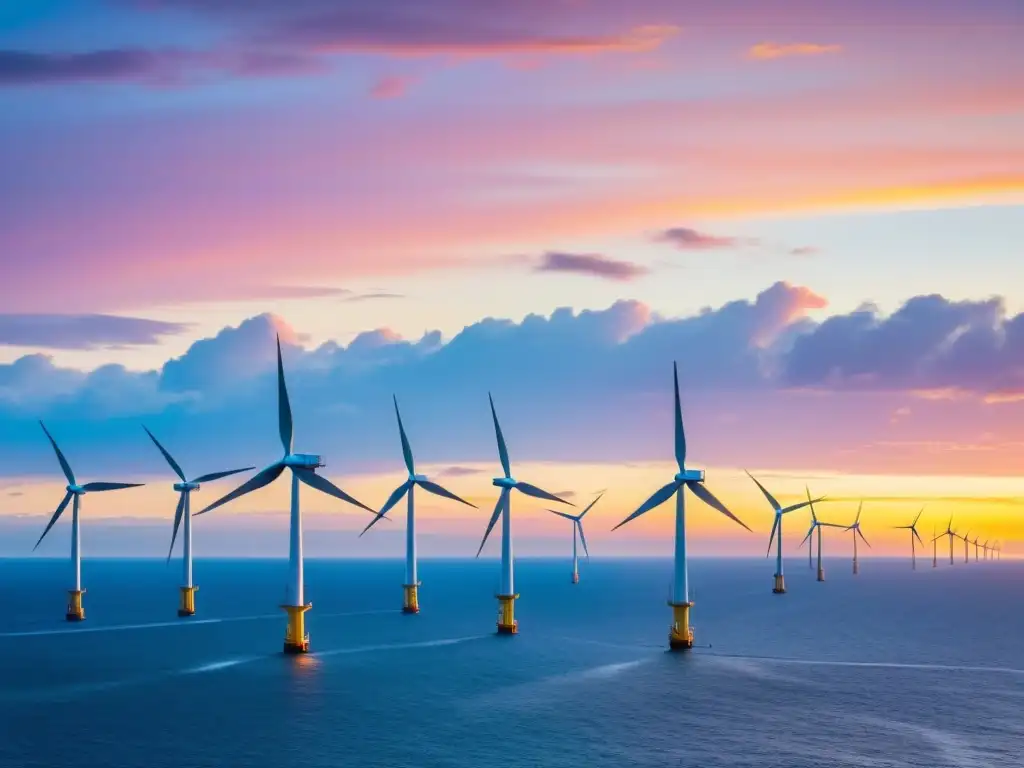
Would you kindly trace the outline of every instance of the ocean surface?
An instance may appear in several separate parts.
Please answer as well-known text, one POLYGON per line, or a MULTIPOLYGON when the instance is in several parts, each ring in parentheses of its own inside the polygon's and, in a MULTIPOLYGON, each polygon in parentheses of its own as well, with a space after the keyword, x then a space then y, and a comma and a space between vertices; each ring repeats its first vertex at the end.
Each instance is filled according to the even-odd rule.
POLYGON ((422 561, 421 615, 401 615, 403 568, 401 561, 308 561, 306 575, 312 653, 303 658, 282 655, 284 561, 196 560, 197 617, 177 619, 179 561, 86 560, 83 564, 87 621, 73 626, 63 620, 70 563, 38 559, 0 562, 0 766, 144 766, 148 768, 334 766, 401 768, 771 766, 836 768, 846 766, 1022 766, 1024 758, 1024 565, 1007 561, 910 569, 907 561, 865 559, 856 578, 847 559, 826 561, 827 583, 818 584, 802 558, 787 562, 787 595, 771 594, 772 560, 694 560, 691 567, 697 648, 687 654, 667 653, 669 560, 594 560, 581 563, 581 584, 572 586, 567 561, 520 559, 517 566, 519 636, 495 636, 497 561, 422 561))

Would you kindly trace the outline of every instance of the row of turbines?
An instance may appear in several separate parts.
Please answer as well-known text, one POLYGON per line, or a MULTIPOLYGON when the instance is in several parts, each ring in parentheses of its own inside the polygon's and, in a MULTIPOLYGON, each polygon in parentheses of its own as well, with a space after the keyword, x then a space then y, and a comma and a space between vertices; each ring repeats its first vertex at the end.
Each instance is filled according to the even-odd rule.
MULTIPOLYGON (((416 489, 472 507, 476 506, 417 472, 412 451, 395 398, 395 408, 407 477, 392 493, 380 510, 371 509, 316 472, 325 465, 319 455, 294 452, 293 423, 279 340, 277 344, 278 417, 283 456, 228 493, 197 512, 191 513, 191 494, 203 484, 253 469, 249 467, 212 472, 189 480, 178 462, 147 428, 146 432, 179 480, 172 485, 178 496, 168 562, 182 525, 182 580, 178 616, 187 617, 196 613, 192 561, 192 517, 202 515, 274 482, 288 469, 291 482, 289 564, 284 603, 280 606, 287 616, 284 653, 305 653, 310 649, 309 636, 305 628, 305 615, 313 606, 304 599, 303 552, 300 488, 304 485, 365 510, 374 516, 359 535, 364 535, 402 501, 406 500, 406 562, 402 612, 419 613, 415 512, 416 489)), ((674 650, 693 648, 694 634, 690 619, 691 601, 688 581, 685 490, 749 531, 751 530, 705 486, 705 471, 686 467, 687 446, 680 403, 677 368, 674 363, 675 476, 616 526, 614 530, 675 498, 675 546, 672 587, 669 602, 673 618, 669 633, 669 647, 674 650)), ((500 518, 502 523, 500 588, 496 598, 498 602, 497 633, 511 636, 519 632, 514 607, 519 595, 515 590, 511 505, 512 491, 572 507, 571 503, 532 484, 515 479, 493 399, 489 398, 502 475, 491 481, 500 491, 478 551, 477 557, 500 518)), ((136 487, 142 484, 101 481, 80 484, 52 434, 42 425, 68 482, 65 495, 36 543, 37 548, 70 504, 72 509, 71 555, 74 587, 68 591, 67 621, 85 620, 81 574, 80 521, 83 495, 136 487)), ((757 479, 750 475, 776 513, 768 545, 777 547, 773 592, 786 593, 782 562, 782 517, 809 506, 812 522, 804 541, 809 543, 809 562, 813 562, 813 534, 817 532, 817 581, 825 581, 821 560, 823 528, 832 527, 852 532, 854 547, 854 573, 858 573, 857 540, 868 542, 860 528, 860 509, 849 527, 820 520, 813 506, 825 497, 803 501, 785 508, 757 479)), ((571 522, 573 531, 572 582, 579 582, 577 540, 589 558, 582 520, 600 499, 603 491, 578 514, 555 510, 547 510, 571 522)), ((911 531, 912 560, 916 568, 915 539, 921 541, 916 527, 921 514, 908 526, 898 526, 911 531)), ((976 552, 982 547, 987 559, 1001 555, 999 545, 975 542, 976 552)), ((940 537, 949 535, 951 564, 953 537, 967 538, 951 530, 952 518, 946 531, 932 539, 934 549, 940 537)))

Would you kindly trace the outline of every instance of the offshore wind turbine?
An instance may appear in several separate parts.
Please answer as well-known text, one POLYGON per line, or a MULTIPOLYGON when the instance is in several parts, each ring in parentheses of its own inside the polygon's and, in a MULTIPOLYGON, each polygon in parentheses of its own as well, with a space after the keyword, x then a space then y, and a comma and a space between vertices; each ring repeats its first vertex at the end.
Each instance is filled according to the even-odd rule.
POLYGON ((689 622, 689 611, 693 604, 689 598, 685 522, 685 501, 684 490, 688 488, 692 493, 713 508, 730 518, 749 531, 749 527, 737 517, 704 486, 705 470, 686 469, 685 462, 687 448, 683 424, 679 393, 677 365, 673 362, 674 382, 675 458, 679 469, 672 481, 655 492, 635 511, 612 529, 616 529, 662 504, 674 495, 676 503, 675 524, 674 573, 671 598, 668 604, 673 610, 673 621, 669 635, 669 647, 673 650, 685 650, 693 647, 694 637, 693 629, 689 622))
POLYGON ((944 536, 948 536, 949 542, 949 556, 950 566, 954 565, 953 542, 953 538, 959 536, 951 529, 952 516, 951 516, 946 530, 938 534, 933 541, 936 541, 944 536))
POLYGON ((432 494, 453 500, 474 508, 475 506, 430 480, 424 475, 416 474, 412 452, 401 418, 397 402, 397 397, 393 396, 404 460, 408 473, 408 479, 394 490, 382 508, 359 535, 363 535, 407 494, 406 554, 406 565, 403 607, 403 613, 414 614, 419 613, 418 594, 417 556, 414 505, 414 490, 417 485, 432 494))
POLYGON ((916 527, 924 508, 922 507, 910 525, 898 526, 894 526, 894 529, 910 530, 911 534, 910 538, 912 547, 912 569, 916 571, 916 550, 915 539, 923 545, 924 543, 919 534, 916 527))
MULTIPOLYGON (((773 495, 751 474, 747 472, 748 476, 753 480, 774 510, 774 520, 768 545, 768 554, 771 554, 772 542, 776 541, 776 567, 774 576, 773 589, 773 594, 782 594, 786 593, 783 571, 782 542, 782 519, 784 515, 811 505, 812 500, 803 501, 783 508, 773 495)), ((823 498, 813 500, 820 502, 823 498)))
POLYGON ((599 500, 604 494, 604 490, 596 496, 579 515, 573 515, 559 511, 549 509, 548 511, 554 514, 569 520, 573 522, 573 547, 572 570, 572 584, 579 584, 577 544, 577 534, 589 562, 589 553, 582 525, 582 519, 599 500))
POLYGON ((853 524, 844 529, 852 532, 853 542, 853 575, 859 574, 858 549, 858 535, 870 549, 870 544, 864 536, 860 527, 860 518, 864 501, 861 501, 858 507, 857 515, 853 524))
POLYGON ((969 562, 969 546, 970 542, 969 540, 969 536, 970 530, 961 537, 964 542, 965 564, 969 562))
POLYGON ((933 537, 932 541, 933 547, 933 568, 937 568, 937 541, 940 536, 936 535, 936 530, 933 524, 933 537))
POLYGON ((205 474, 188 481, 181 467, 147 427, 143 426, 147 434, 159 450, 180 481, 174 484, 173 488, 179 495, 173 526, 172 537, 167 559, 169 563, 180 524, 184 520, 182 557, 183 565, 183 582, 180 588, 179 617, 186 617, 195 615, 195 601, 194 594, 198 588, 193 582, 192 536, 190 505, 191 492, 199 489, 201 484, 253 469, 248 467, 205 474))
POLYGON ((575 506, 569 502, 528 483, 516 481, 511 474, 508 452, 495 409, 493 399, 489 393, 489 398, 500 461, 504 475, 492 480, 492 484, 501 489, 498 499, 476 556, 479 556, 487 539, 500 516, 502 520, 501 573, 500 593, 496 597, 499 603, 499 612, 497 622, 497 634, 517 634, 519 625, 514 617, 514 601, 520 596, 514 590, 513 555, 511 532, 511 511, 510 496, 513 489, 532 497, 575 506))
POLYGON ((979 540, 979 535, 976 535, 974 539, 971 543, 974 545, 975 551, 975 562, 979 562, 980 558, 979 557, 979 551, 980 547, 979 540))
POLYGON ((292 654, 308 652, 309 648, 309 637, 304 628, 304 615, 313 605, 304 601, 304 588, 302 526, 299 495, 300 482, 324 493, 361 508, 373 514, 377 513, 315 472, 324 465, 319 455, 293 453, 293 418, 284 375, 280 341, 278 336, 277 345, 278 418, 280 436, 284 452, 283 457, 259 472, 247 481, 196 514, 205 514, 233 500, 272 483, 287 469, 291 470, 291 490, 289 556, 289 576, 286 588, 286 602, 280 606, 287 613, 288 621, 283 652, 292 654))
MULTIPOLYGON (((809 504, 811 512, 811 525, 802 543, 809 540, 816 531, 817 535, 817 582, 825 582, 822 560, 822 527, 845 528, 842 525, 820 521, 817 517, 814 509, 813 502, 809 504)), ((805 488, 809 502, 810 498, 809 489, 805 488)))
POLYGON ((82 621, 85 617, 82 597, 86 590, 82 588, 81 573, 81 547, 80 524, 81 498, 84 494, 137 487, 143 484, 135 483, 103 482, 78 483, 68 462, 44 424, 39 422, 54 450, 62 470, 67 480, 66 493, 33 549, 35 550, 66 509, 70 501, 72 505, 71 557, 73 569, 73 588, 68 590, 69 598, 65 617, 67 621, 82 621))

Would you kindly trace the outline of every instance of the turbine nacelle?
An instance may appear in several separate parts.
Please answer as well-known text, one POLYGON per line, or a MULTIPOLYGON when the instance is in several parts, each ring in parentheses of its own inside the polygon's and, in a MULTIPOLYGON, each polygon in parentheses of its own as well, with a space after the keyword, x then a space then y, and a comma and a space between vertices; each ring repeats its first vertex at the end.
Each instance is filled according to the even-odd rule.
POLYGON ((81 495, 87 492, 83 486, 75 484, 70 484, 65 487, 68 494, 81 495))
POLYGON ((325 466, 322 462, 320 455, 291 453, 285 456, 281 464, 287 467, 302 469, 315 469, 325 466))
POLYGON ((497 487, 505 489, 512 489, 516 487, 517 482, 514 478, 508 477, 500 477, 492 479, 492 484, 497 487))
POLYGON ((409 481, 413 483, 421 483, 427 481, 428 479, 426 475, 418 474, 409 474, 409 481))
POLYGON ((180 482, 174 484, 173 489, 178 492, 191 492, 200 488, 200 484, 196 482, 180 482))
POLYGON ((676 482, 682 483, 691 481, 703 483, 705 480, 705 471, 702 470, 685 469, 676 474, 674 478, 676 482))

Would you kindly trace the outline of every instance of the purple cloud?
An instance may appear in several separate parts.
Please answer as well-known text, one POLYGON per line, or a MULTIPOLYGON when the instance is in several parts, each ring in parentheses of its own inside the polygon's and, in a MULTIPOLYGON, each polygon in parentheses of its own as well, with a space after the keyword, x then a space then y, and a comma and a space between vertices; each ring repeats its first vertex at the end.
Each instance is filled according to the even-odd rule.
POLYGON ((730 248, 748 244, 751 242, 732 237, 717 236, 700 232, 692 228, 680 227, 674 227, 662 231, 653 238, 657 242, 662 242, 670 244, 682 250, 706 250, 730 248))
POLYGON ((587 275, 620 281, 628 281, 648 273, 648 269, 630 262, 615 260, 599 254, 578 254, 562 252, 547 252, 542 257, 540 262, 534 269, 538 272, 563 272, 587 275))
POLYGON ((473 468, 458 466, 450 466, 441 470, 436 474, 440 477, 460 477, 471 476, 481 474, 487 471, 483 469, 473 468))
POLYGON ((94 314, 69 315, 47 314, 0 314, 0 345, 35 347, 54 349, 83 349, 127 345, 146 345, 159 343, 161 337, 185 332, 191 326, 187 324, 158 321, 141 318, 94 314))

